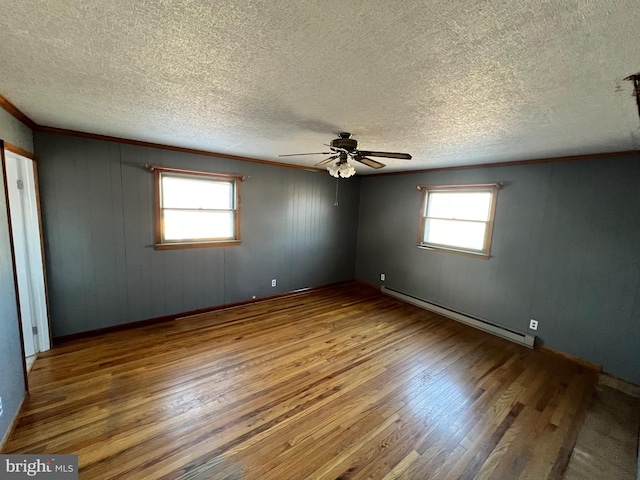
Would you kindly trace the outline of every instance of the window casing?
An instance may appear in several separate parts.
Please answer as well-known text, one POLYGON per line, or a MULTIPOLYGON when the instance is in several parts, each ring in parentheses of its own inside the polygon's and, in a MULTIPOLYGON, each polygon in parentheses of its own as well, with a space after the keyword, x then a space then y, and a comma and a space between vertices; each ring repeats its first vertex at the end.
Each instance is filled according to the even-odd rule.
POLYGON ((156 234, 156 249, 188 248, 235 245, 241 244, 240 216, 240 181, 243 177, 228 175, 187 171, 157 167, 153 169, 155 178, 156 234))
POLYGON ((418 186, 422 193, 418 241, 418 246, 424 248, 466 254, 488 258, 490 254, 491 243, 497 194, 499 188, 498 184, 482 184, 480 185, 418 186))

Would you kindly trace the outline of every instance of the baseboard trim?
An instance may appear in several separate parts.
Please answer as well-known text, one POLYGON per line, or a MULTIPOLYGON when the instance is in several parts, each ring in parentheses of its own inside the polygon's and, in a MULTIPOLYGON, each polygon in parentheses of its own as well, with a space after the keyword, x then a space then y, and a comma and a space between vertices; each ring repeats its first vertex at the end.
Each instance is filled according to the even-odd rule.
POLYGON ((53 339, 53 346, 57 346, 77 340, 89 338, 109 333, 111 333, 158 324, 196 315, 229 309, 256 303, 277 299, 288 298, 311 293, 340 286, 354 283, 356 280, 348 280, 315 287, 308 287, 260 298, 208 307, 164 316, 157 317, 111 326, 55 337, 53 339))
POLYGON ((23 407, 27 397, 28 393, 25 392, 18 408, 15 413, 13 418, 5 434, 0 442, 0 452, 4 453, 4 449, 7 442, 10 437, 15 429, 23 407))
POLYGON ((537 345, 536 350, 554 355, 565 359, 589 369, 596 371, 598 373, 602 373, 602 366, 596 364, 585 360, 581 358, 558 350, 542 345, 537 345))

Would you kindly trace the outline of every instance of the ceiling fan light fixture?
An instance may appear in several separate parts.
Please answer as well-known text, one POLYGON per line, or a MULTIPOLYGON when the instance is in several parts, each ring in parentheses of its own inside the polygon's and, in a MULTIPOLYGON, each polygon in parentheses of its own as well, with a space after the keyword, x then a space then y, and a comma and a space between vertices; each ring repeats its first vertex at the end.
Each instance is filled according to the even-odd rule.
POLYGON ((338 173, 340 177, 344 178, 348 178, 354 175, 355 175, 356 171, 355 168, 345 161, 346 162, 342 163, 338 166, 338 173))
POLYGON ((385 164, 368 157, 379 157, 405 160, 409 160, 413 157, 408 153, 359 150, 357 140, 351 138, 351 133, 343 132, 339 134, 340 138, 332 140, 329 145, 331 152, 308 153, 280 155, 281 157, 285 156, 312 155, 332 155, 314 165, 317 167, 324 166, 337 159, 337 164, 327 167, 329 174, 336 178, 349 178, 356 174, 355 168, 347 162, 349 159, 375 169, 385 168, 385 164))

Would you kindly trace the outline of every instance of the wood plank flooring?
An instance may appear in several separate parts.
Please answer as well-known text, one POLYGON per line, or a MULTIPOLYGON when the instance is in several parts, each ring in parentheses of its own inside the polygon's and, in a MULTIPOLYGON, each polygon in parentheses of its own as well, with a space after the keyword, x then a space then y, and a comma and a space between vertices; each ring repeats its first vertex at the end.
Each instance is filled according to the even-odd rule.
POLYGON ((600 479, 611 478, 618 480, 635 480, 640 477, 637 460, 638 446, 638 436, 640 432, 640 387, 629 384, 621 385, 621 381, 602 375, 599 379, 590 408, 578 437, 564 477, 565 480, 600 479), (627 393, 618 388, 622 386, 627 393))
POLYGON ((40 355, 30 375, 31 392, 4 453, 79 453, 80 478, 87 479, 346 479, 489 479, 561 479, 596 384, 596 373, 551 354, 533 351, 380 294, 376 289, 357 284, 343 286, 71 342, 40 355))

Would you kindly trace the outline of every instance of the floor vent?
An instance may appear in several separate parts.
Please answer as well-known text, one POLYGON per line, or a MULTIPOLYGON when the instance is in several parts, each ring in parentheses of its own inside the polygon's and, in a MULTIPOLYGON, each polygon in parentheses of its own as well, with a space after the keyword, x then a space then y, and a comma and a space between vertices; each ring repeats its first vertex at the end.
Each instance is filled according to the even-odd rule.
POLYGON ((439 314, 457 321, 506 339, 530 348, 534 348, 535 336, 514 331, 505 328, 480 319, 474 318, 445 308, 382 286, 381 290, 383 293, 419 307, 439 314))

